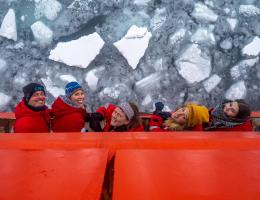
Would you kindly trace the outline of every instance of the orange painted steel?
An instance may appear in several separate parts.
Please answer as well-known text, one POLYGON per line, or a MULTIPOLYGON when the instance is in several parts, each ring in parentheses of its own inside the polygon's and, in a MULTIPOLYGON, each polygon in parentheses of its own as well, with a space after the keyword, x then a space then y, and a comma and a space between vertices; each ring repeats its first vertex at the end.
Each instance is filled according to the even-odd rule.
POLYGON ((232 148, 241 149, 260 149, 260 134, 253 132, 233 132, 229 133, 223 132, 216 132, 212 133, 204 132, 157 132, 140 132, 142 133, 134 132, 130 132, 126 133, 28 133, 6 134, 0 134, 0 149, 44 149, 48 148, 57 149, 69 149, 92 148, 104 148, 109 149, 112 151, 119 149, 234 149, 232 148))
POLYGON ((256 150, 173 150, 119 150, 116 155, 113 194, 113 200, 142 200, 146 199, 153 200, 171 200, 175 199, 204 200, 255 200, 260 199, 260 149, 256 150))
POLYGON ((251 118, 260 118, 260 111, 255 111, 251 113, 251 118))
POLYGON ((0 112, 0 119, 12 119, 10 120, 15 119, 15 114, 12 112, 0 112))
POLYGON ((60 199, 65 200, 78 199, 99 200, 100 198, 107 160, 107 150, 101 149, 73 150, 75 151, 57 150, 39 150, 35 151, 25 150, 2 150, 0 152, 1 167, 0 168, 0 200, 7 200, 56 200, 60 199))

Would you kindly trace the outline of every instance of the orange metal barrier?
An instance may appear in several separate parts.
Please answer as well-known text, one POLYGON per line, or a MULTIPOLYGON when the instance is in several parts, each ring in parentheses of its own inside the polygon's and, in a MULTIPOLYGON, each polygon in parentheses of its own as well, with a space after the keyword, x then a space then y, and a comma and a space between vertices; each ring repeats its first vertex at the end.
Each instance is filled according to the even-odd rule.
POLYGON ((229 133, 223 132, 216 132, 212 133, 204 132, 165 132, 151 133, 140 132, 142 133, 134 132, 124 132, 120 133, 28 133, 6 134, 0 134, 0 149, 45 149, 49 148, 56 149, 68 149, 91 148, 105 148, 114 150, 121 149, 234 149, 232 148, 241 149, 260 149, 260 134, 252 132, 233 132, 229 133))
POLYGON ((0 200, 7 200, 65 200, 78 199, 99 200, 101 194, 103 181, 106 168, 108 151, 103 149, 90 149, 69 151, 67 150, 40 150, 36 151, 20 150, 6 150, 0 149, 0 158, 1 162, 0 173, 0 200))
POLYGON ((153 200, 167 200, 178 199, 201 200, 247 200, 260 199, 260 150, 242 151, 234 149, 235 150, 183 150, 179 151, 173 150, 118 150, 115 160, 115 167, 113 195, 113 200, 142 200, 146 199, 153 200))

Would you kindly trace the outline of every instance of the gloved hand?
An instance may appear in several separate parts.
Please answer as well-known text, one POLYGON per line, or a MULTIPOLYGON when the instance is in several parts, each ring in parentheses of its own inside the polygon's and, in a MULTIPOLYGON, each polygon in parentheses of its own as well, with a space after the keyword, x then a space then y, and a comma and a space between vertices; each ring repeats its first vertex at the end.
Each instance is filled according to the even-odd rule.
POLYGON ((91 129, 92 129, 96 132, 102 132, 102 129, 100 123, 104 118, 103 117, 100 113, 96 112, 97 113, 88 113, 87 118, 86 116, 86 121, 89 122, 89 125, 91 129))

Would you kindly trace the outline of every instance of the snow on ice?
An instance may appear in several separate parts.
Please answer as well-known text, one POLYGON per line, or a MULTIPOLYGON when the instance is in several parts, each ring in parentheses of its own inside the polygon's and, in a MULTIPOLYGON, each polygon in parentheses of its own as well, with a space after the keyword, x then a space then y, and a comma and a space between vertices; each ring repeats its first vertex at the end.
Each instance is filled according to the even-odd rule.
POLYGON ((246 97, 247 90, 245 84, 245 82, 244 81, 240 81, 238 82, 237 82, 232 85, 231 86, 226 92, 225 95, 226 98, 232 100, 238 99, 242 99, 246 97))
POLYGON ((16 24, 15 13, 13 9, 9 9, 9 10, 5 16, 2 22, 0 30, 0 36, 7 37, 5 38, 11 39, 15 41, 17 41, 17 31, 16 24))
POLYGON ((50 44, 51 44, 53 37, 53 33, 51 29, 46 26, 43 22, 39 21, 38 21, 31 25, 31 29, 33 33, 35 39, 39 44, 44 46, 50 44))
POLYGON ((149 43, 149 41, 152 35, 147 29, 146 27, 138 27, 134 24, 128 31, 126 35, 120 40, 114 43, 114 44, 126 59, 127 60, 129 65, 134 69, 136 68, 140 60, 144 55, 149 43))
POLYGON ((61 42, 57 44, 56 48, 52 49, 50 53, 49 59, 59 62, 65 63, 66 64, 70 66, 74 66, 82 68, 87 68, 91 61, 95 59, 95 58, 100 52, 104 44, 104 43, 103 39, 99 36, 99 34, 95 32, 95 33, 85 36, 78 38, 80 39, 70 41, 68 42, 61 42))
POLYGON ((253 41, 246 45, 242 50, 242 52, 244 55, 255 56, 259 55, 260 51, 260 37, 256 37, 258 36, 254 37, 253 41))
POLYGON ((221 77, 220 77, 216 74, 215 74, 210 77, 210 78, 203 82, 204 87, 208 93, 212 91, 211 90, 215 88, 220 82, 221 81, 221 77))
POLYGON ((199 82, 203 80, 208 77, 209 77, 211 70, 211 66, 210 57, 204 54, 203 54, 201 50, 197 44, 191 44, 185 51, 175 63, 180 74, 188 83, 192 83, 199 82))
POLYGON ((210 22, 214 22, 218 19, 218 15, 215 14, 214 11, 213 11, 205 5, 204 4, 199 2, 200 3, 196 3, 195 6, 194 10, 191 15, 195 18, 200 21, 210 22))

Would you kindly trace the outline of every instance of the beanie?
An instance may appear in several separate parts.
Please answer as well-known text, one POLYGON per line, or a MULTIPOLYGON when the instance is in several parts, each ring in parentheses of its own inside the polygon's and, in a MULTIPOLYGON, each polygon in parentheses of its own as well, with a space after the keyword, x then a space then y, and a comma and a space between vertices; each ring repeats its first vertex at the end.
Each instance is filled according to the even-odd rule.
POLYGON ((76 82, 72 82, 68 83, 65 87, 65 93, 68 98, 76 91, 76 90, 81 89, 83 88, 76 82))
POLYGON ((189 104, 185 107, 187 107, 189 111, 188 116, 188 124, 187 122, 188 127, 193 127, 198 125, 202 125, 205 122, 209 122, 209 113, 207 108, 203 106, 201 106, 194 104, 189 104))
POLYGON ((123 111, 124 112, 128 119, 129 120, 131 120, 132 119, 134 115, 134 111, 129 103, 125 102, 123 104, 122 102, 119 106, 123 111))
POLYGON ((38 91, 43 91, 45 95, 45 91, 44 86, 38 83, 31 83, 29 84, 24 87, 23 88, 24 98, 26 102, 29 102, 30 99, 33 94, 38 91))
POLYGON ((156 102, 155 105, 156 110, 158 111, 162 111, 164 107, 164 104, 161 102, 156 102))

